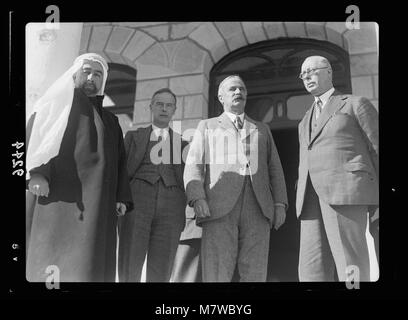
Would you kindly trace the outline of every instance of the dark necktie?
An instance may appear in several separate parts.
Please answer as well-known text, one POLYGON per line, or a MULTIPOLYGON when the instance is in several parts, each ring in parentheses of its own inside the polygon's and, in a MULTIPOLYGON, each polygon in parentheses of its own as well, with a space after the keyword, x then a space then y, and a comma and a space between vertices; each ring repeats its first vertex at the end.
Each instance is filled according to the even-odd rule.
MULTIPOLYGON (((161 129, 157 132, 158 134, 158 143, 160 143, 164 138, 164 131, 165 130, 161 129)), ((162 157, 162 148, 160 148, 158 154, 159 157, 162 157)))

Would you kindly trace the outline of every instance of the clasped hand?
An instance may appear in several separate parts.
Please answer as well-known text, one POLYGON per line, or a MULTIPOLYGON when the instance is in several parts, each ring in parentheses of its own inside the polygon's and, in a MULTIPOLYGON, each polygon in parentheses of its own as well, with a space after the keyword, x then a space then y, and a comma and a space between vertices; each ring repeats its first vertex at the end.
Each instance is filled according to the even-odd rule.
POLYGON ((48 182, 45 177, 40 174, 33 174, 28 185, 29 191, 38 196, 43 196, 48 197, 49 191, 49 186, 48 182))
POLYGON ((210 213, 209 207, 207 201, 204 199, 199 199, 194 202, 194 209, 196 216, 201 218, 210 217, 211 214, 210 213))

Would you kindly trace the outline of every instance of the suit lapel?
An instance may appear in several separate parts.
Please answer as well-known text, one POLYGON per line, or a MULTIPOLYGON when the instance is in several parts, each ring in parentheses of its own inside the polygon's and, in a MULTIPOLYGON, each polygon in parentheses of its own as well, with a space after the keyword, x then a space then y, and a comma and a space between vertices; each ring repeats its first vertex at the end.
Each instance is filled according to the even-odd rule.
POLYGON ((338 111, 345 103, 344 99, 346 98, 342 96, 340 92, 336 91, 335 91, 329 99, 326 106, 324 106, 322 113, 318 120, 317 128, 311 136, 310 143, 314 143, 313 142, 319 135, 327 123, 336 111, 338 111))
POLYGON ((302 124, 302 129, 303 137, 307 138, 307 142, 310 143, 311 139, 311 124, 313 112, 314 104, 314 102, 307 112, 304 118, 304 120, 302 124))
POLYGON ((241 140, 244 140, 248 136, 255 132, 258 128, 254 120, 253 120, 246 115, 245 116, 243 124, 243 130, 241 130, 241 140))
POLYGON ((220 126, 221 127, 225 129, 229 130, 231 129, 236 130, 235 126, 234 125, 231 120, 225 112, 218 117, 218 121, 220 126))
POLYGON ((170 160, 171 158, 171 163, 176 173, 176 177, 178 182, 180 186, 184 189, 183 180, 183 175, 182 158, 181 160, 183 147, 181 141, 180 146, 181 150, 178 150, 176 146, 176 150, 173 150, 174 142, 175 144, 174 139, 181 139, 180 135, 179 134, 174 132, 171 128, 169 128, 170 148, 171 155, 170 160), (176 164, 174 162, 174 155, 173 151, 175 151, 179 152, 180 151, 180 155, 178 155, 180 158, 181 162, 176 164))
POLYGON ((134 145, 130 148, 130 152, 128 156, 128 168, 130 177, 133 177, 142 162, 144 156, 146 151, 148 142, 149 142, 150 132, 152 131, 152 127, 151 127, 137 129, 136 131, 132 132, 133 137, 132 142, 134 145))
POLYGON ((147 149, 147 146, 150 140, 150 138, 152 130, 152 126, 150 126, 143 129, 138 136, 137 134, 135 141, 136 145, 140 151, 141 150, 142 157, 143 157, 147 149))

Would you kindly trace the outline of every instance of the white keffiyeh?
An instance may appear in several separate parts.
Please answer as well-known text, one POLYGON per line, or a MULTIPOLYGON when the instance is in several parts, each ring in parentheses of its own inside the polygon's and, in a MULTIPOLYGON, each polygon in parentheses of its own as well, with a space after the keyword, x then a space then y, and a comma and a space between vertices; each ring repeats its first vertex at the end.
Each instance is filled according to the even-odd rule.
POLYGON ((84 60, 90 60, 98 62, 102 65, 104 71, 102 85, 97 94, 103 96, 108 72, 108 65, 104 58, 97 54, 93 53, 86 53, 76 58, 72 66, 59 78, 52 84, 41 98, 34 105, 32 114, 36 114, 31 133, 26 158, 26 179, 30 178, 30 170, 44 164, 48 163, 50 159, 58 155, 62 139, 67 126, 68 119, 72 105, 75 86, 73 76, 83 65, 84 60))

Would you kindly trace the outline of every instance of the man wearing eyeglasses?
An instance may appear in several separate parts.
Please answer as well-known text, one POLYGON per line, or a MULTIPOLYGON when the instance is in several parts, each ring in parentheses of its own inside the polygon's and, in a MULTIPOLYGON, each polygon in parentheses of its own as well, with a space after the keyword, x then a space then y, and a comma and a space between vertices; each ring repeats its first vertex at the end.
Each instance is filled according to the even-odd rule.
POLYGON ((333 87, 331 64, 326 58, 318 56, 310 56, 303 62, 300 76, 307 91, 313 95, 315 101, 302 120, 299 125, 300 156, 296 206, 301 225, 299 268, 299 281, 347 281, 352 278, 361 281, 370 281, 368 248, 366 239, 367 213, 375 211, 379 203, 378 172, 378 114, 375 108, 366 98, 342 94, 333 87))
POLYGON ((187 142, 182 141, 181 137, 168 126, 176 110, 176 96, 171 90, 164 88, 155 92, 152 97, 150 107, 153 118, 153 122, 151 126, 127 132, 125 139, 125 147, 127 155, 127 165, 131 189, 135 205, 133 210, 120 221, 119 256, 119 282, 140 282, 144 262, 147 254, 146 269, 146 282, 168 282, 170 278, 173 264, 180 236, 185 224, 185 217, 186 197, 184 192, 183 175, 182 151, 187 142))

